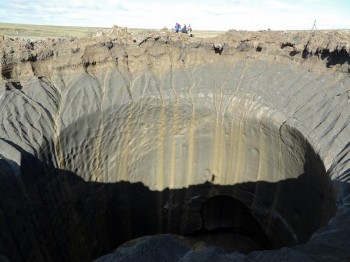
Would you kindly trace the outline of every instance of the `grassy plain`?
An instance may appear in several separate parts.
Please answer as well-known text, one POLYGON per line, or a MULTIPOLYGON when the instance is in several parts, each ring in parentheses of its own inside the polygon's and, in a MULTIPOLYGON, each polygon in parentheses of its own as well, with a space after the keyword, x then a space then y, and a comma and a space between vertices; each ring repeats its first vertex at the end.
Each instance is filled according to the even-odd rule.
MULTIPOLYGON (((0 36, 4 35, 12 37, 27 38, 62 37, 60 38, 73 37, 81 37, 90 36, 102 29, 106 29, 107 28, 93 27, 87 27, 65 26, 39 25, 22 24, 2 23, 0 21, 0 36)), ((195 37, 214 37, 224 32, 222 31, 213 31, 193 30, 195 37)), ((129 31, 133 33, 138 33, 144 31, 151 31, 155 32, 161 30, 151 29, 138 29, 128 28, 129 31)))

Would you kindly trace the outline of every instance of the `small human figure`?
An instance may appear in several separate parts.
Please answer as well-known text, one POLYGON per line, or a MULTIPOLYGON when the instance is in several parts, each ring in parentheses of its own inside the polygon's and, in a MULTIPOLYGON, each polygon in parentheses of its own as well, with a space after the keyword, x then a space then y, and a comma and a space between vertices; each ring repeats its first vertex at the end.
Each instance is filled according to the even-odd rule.
POLYGON ((190 23, 187 28, 188 35, 191 36, 192 36, 192 29, 190 23))
POLYGON ((187 28, 185 23, 182 29, 182 33, 187 33, 187 28))
POLYGON ((181 28, 180 24, 178 23, 176 23, 175 28, 175 32, 178 33, 181 28))

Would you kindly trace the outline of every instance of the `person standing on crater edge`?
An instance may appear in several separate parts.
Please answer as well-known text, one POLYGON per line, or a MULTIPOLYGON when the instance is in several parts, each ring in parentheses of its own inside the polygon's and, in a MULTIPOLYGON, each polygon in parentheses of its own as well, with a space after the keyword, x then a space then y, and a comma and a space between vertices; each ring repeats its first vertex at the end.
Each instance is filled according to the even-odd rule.
POLYGON ((191 24, 188 24, 187 31, 188 35, 191 36, 192 36, 192 29, 191 24))
POLYGON ((178 33, 181 28, 180 24, 178 23, 176 23, 175 28, 175 32, 178 33))
POLYGON ((181 33, 187 33, 187 28, 185 23, 184 25, 181 31, 183 32, 181 33))

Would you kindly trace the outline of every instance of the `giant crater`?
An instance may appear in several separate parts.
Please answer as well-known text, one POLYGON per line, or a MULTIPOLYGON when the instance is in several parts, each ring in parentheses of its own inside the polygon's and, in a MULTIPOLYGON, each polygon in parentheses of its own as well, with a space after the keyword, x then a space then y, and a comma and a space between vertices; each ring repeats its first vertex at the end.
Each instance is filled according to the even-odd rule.
POLYGON ((201 259, 247 261, 345 261, 350 259, 349 204, 349 105, 350 93, 348 32, 329 32, 303 33, 231 31, 212 39, 192 38, 164 31, 143 35, 134 35, 117 27, 99 36, 72 40, 52 39, 32 41, 3 37, 0 140, 0 258, 6 261, 176 261, 201 259))

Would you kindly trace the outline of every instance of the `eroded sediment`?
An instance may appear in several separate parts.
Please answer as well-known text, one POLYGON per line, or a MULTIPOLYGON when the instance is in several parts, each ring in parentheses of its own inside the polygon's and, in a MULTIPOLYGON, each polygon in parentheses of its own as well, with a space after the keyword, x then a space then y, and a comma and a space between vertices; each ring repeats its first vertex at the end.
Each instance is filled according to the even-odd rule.
MULTIPOLYGON (((216 38, 202 39, 163 31, 146 35, 133 35, 122 29, 114 28, 101 36, 87 39, 26 41, 3 38, 0 141, 1 147, 1 214, 0 253, 12 260, 91 260, 111 251, 123 242, 142 236, 169 233, 186 236, 175 240, 170 236, 144 238, 133 244, 128 244, 105 258, 136 259, 140 248, 152 248, 149 243, 156 243, 165 249, 168 243, 181 258, 190 254, 191 239, 220 231, 231 232, 229 251, 240 250, 253 260, 289 257, 306 259, 334 257, 340 259, 350 258, 347 247, 350 242, 346 225, 349 215, 346 207, 349 203, 348 176, 349 110, 349 34, 345 32, 307 32, 303 33, 230 31, 216 38), (245 247, 239 247, 234 235, 248 238, 245 247), (250 251, 275 248, 263 253, 250 251), (291 248, 277 250, 285 245, 291 248)), ((213 256, 220 260, 224 254, 222 250, 200 248, 193 244, 191 256, 213 256)), ((235 252, 231 258, 242 256, 235 252)))

